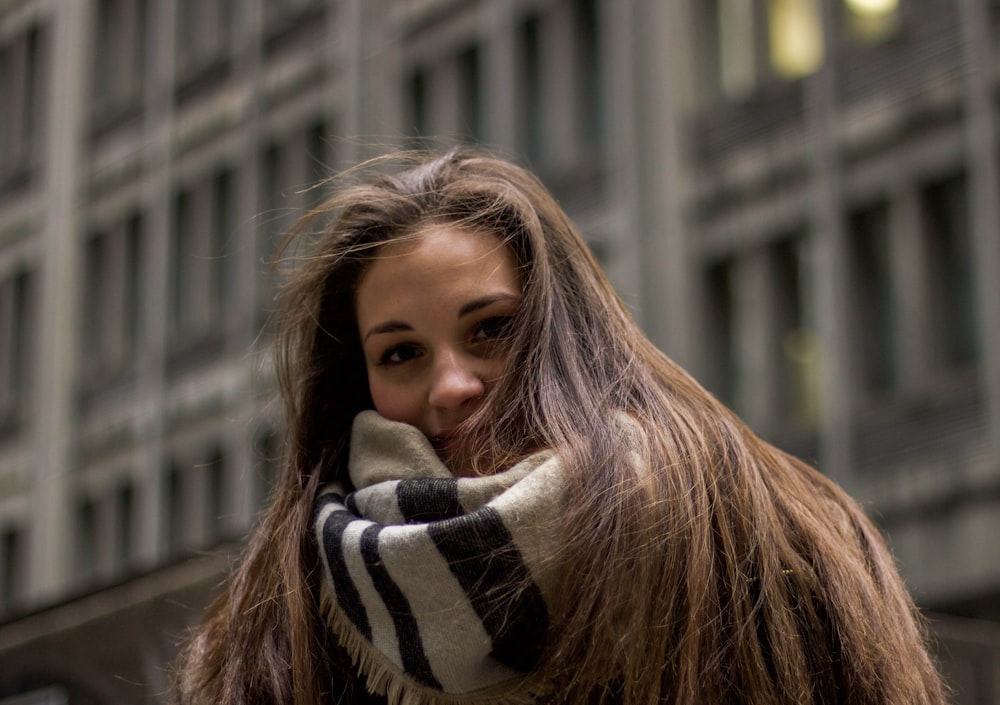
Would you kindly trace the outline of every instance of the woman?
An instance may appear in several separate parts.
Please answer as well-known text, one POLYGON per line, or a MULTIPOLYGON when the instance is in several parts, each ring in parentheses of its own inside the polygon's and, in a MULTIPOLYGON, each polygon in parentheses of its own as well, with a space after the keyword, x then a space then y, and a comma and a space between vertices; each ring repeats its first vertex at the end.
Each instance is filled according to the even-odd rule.
POLYGON ((284 291, 276 350, 287 420, 287 459, 275 498, 225 592, 210 609, 181 663, 181 700, 194 703, 672 703, 942 703, 944 697, 914 609, 880 536, 854 502, 823 476, 761 440, 642 336, 564 213, 535 178, 509 162, 458 149, 342 189, 294 230, 309 251, 284 291))

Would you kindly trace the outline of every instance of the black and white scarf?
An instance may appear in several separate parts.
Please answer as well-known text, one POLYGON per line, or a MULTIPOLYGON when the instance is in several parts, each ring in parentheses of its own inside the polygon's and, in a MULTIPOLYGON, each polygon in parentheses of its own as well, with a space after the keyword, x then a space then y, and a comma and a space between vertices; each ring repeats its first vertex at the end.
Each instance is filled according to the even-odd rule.
POLYGON ((386 694, 393 705, 476 705, 483 703, 502 705, 531 702, 543 684, 535 672, 550 620, 547 599, 552 593, 550 560, 556 548, 553 522, 565 500, 565 484, 560 464, 551 452, 539 452, 499 475, 479 478, 454 478, 421 432, 412 426, 386 420, 371 410, 357 416, 352 432, 348 474, 356 490, 347 494, 337 483, 322 488, 315 506, 314 527, 323 566, 322 605, 332 631, 351 656, 371 691, 386 694))

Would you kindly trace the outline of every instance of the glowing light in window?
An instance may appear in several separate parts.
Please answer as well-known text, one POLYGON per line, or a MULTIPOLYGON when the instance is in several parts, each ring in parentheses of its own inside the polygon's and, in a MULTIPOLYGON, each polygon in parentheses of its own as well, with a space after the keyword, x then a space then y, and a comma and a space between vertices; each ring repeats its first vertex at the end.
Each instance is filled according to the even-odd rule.
POLYGON ((892 14, 897 10, 899 4, 898 0, 846 0, 847 8, 860 15, 877 17, 892 14))
POLYGON ((847 20, 851 35, 854 39, 864 44, 872 44, 884 41, 890 38, 898 32, 900 18, 899 7, 899 0, 844 0, 848 13, 847 20))
POLYGON ((813 73, 822 63, 824 54, 823 36, 817 0, 770 0, 769 7, 770 52, 772 65, 777 73, 784 78, 793 79, 813 73))

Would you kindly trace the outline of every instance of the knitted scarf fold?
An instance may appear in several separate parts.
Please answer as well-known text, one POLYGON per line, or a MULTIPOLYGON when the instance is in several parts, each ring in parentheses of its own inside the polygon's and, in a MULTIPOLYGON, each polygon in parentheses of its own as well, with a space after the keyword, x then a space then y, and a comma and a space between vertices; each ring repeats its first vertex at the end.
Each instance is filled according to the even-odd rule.
POLYGON ((534 670, 540 656, 549 623, 547 603, 553 589, 550 559, 557 550, 553 520, 559 515, 565 499, 565 480, 560 466, 552 452, 539 452, 504 472, 489 477, 456 479, 441 462, 423 433, 411 426, 386 420, 371 410, 354 419, 348 469, 355 491, 348 493, 335 482, 322 488, 315 504, 314 531, 323 565, 322 608, 333 633, 350 654, 372 692, 386 694, 391 705, 516 705, 533 701, 544 685, 534 670))

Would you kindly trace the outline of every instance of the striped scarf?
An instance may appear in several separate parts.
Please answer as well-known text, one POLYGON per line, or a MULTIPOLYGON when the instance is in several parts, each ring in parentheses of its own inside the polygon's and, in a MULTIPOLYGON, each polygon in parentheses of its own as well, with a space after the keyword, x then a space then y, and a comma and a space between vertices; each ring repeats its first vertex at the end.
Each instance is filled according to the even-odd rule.
POLYGON ((392 705, 505 705, 532 702, 542 687, 540 676, 533 670, 538 662, 548 626, 546 599, 553 589, 548 560, 556 549, 552 522, 564 500, 565 488, 560 466, 551 452, 539 452, 499 475, 477 478, 453 478, 420 430, 365 411, 354 422, 348 466, 353 493, 334 483, 323 487, 316 502, 314 530, 323 566, 322 607, 329 625, 375 693, 386 694, 392 705))

